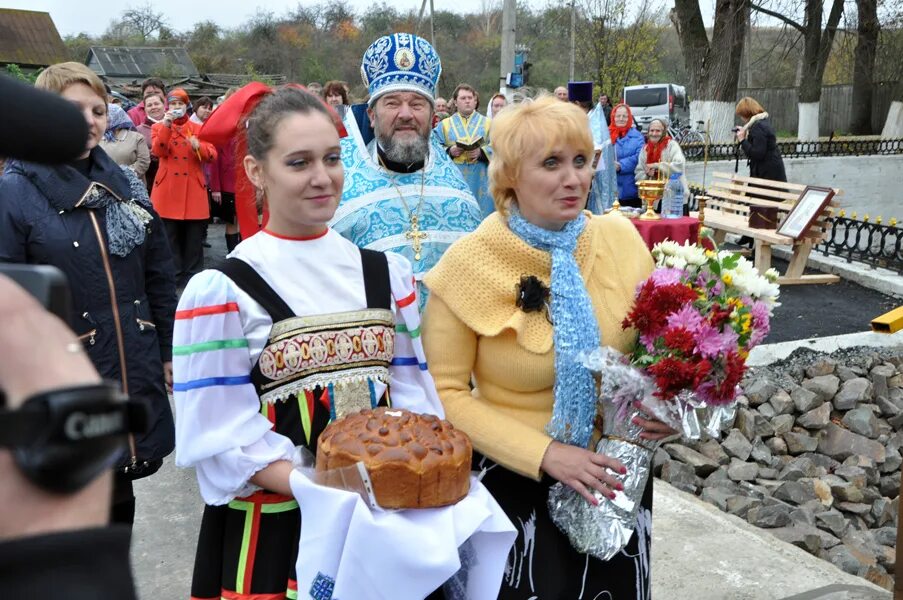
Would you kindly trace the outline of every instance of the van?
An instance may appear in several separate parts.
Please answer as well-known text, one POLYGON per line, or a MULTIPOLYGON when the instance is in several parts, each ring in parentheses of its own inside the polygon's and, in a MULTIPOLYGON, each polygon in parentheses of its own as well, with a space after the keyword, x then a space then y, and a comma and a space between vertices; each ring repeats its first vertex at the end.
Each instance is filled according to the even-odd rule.
POLYGON ((641 130, 648 130, 648 123, 655 118, 664 119, 671 127, 678 122, 685 124, 689 123, 690 110, 685 88, 679 85, 667 83, 661 84, 652 84, 628 86, 623 89, 623 102, 630 106, 635 122, 641 130))

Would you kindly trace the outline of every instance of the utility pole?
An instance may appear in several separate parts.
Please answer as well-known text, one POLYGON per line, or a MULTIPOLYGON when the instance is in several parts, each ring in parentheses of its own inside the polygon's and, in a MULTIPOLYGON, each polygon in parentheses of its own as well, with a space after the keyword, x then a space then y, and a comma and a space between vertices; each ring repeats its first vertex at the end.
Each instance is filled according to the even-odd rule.
POLYGON ((569 65, 569 81, 574 81, 575 73, 575 48, 576 26, 576 0, 571 0, 570 44, 569 65))
MULTIPOLYGON (((434 0, 429 0, 430 12, 430 42, 435 48, 436 44, 435 40, 434 21, 434 0)), ((427 3, 427 0, 423 0, 419 13, 417 24, 415 28, 415 35, 419 35, 420 28, 427 3)))
POLYGON ((500 67, 500 90, 510 102, 511 100, 512 89, 507 87, 507 76, 514 71, 516 34, 516 0, 504 0, 502 22, 501 56, 500 67))
POLYGON ((434 24, 434 1, 430 0, 430 42, 435 48, 436 46, 434 24))

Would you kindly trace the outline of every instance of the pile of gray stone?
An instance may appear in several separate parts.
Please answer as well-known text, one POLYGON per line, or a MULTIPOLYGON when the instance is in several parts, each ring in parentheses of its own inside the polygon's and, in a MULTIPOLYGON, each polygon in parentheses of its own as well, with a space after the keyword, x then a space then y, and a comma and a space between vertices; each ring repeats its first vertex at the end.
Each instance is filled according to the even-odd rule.
POLYGON ((720 440, 663 444, 654 458, 654 473, 677 488, 699 495, 702 499, 828 561, 847 572, 858 575, 892 590, 903 443, 903 349, 879 351, 858 347, 828 355, 800 349, 782 362, 751 370, 745 378, 736 416, 720 440))

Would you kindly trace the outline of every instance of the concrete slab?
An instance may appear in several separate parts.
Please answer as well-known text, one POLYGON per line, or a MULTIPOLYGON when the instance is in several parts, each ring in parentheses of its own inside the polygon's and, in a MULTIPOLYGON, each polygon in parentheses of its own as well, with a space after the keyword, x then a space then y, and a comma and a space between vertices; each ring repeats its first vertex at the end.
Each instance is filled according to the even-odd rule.
POLYGON ((654 489, 652 562, 652 597, 703 600, 769 600, 774 599, 815 600, 842 600, 889 600, 892 594, 860 578, 843 572, 832 565, 753 526, 661 481, 655 480, 654 489))
POLYGON ((763 366, 785 358, 799 347, 805 347, 817 351, 828 353, 844 348, 848 348, 856 346, 867 346, 875 348, 882 348, 903 347, 903 330, 893 334, 876 333, 871 331, 818 338, 805 339, 758 346, 752 350, 747 362, 748 366, 763 366))

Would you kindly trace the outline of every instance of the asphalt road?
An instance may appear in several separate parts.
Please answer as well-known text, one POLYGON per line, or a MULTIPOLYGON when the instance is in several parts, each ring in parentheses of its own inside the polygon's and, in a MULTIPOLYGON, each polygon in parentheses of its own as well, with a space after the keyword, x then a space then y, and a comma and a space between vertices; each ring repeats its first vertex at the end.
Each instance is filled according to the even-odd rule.
MULTIPOLYGON (((138 502, 132 549, 133 567, 141 599, 148 600, 174 600, 188 597, 194 558, 194 550, 202 508, 193 470, 176 469, 170 456, 159 472, 135 485, 138 502)), ((903 300, 890 297, 849 282, 842 281, 832 285, 785 286, 781 293, 781 306, 777 308, 772 324, 772 331, 765 343, 770 343, 867 331, 872 318, 903 304, 903 300)), ((226 253, 222 226, 210 226, 209 241, 212 247, 206 251, 205 265, 210 268, 223 259, 226 253)), ((777 269, 782 270, 786 266, 775 260, 777 269)))

